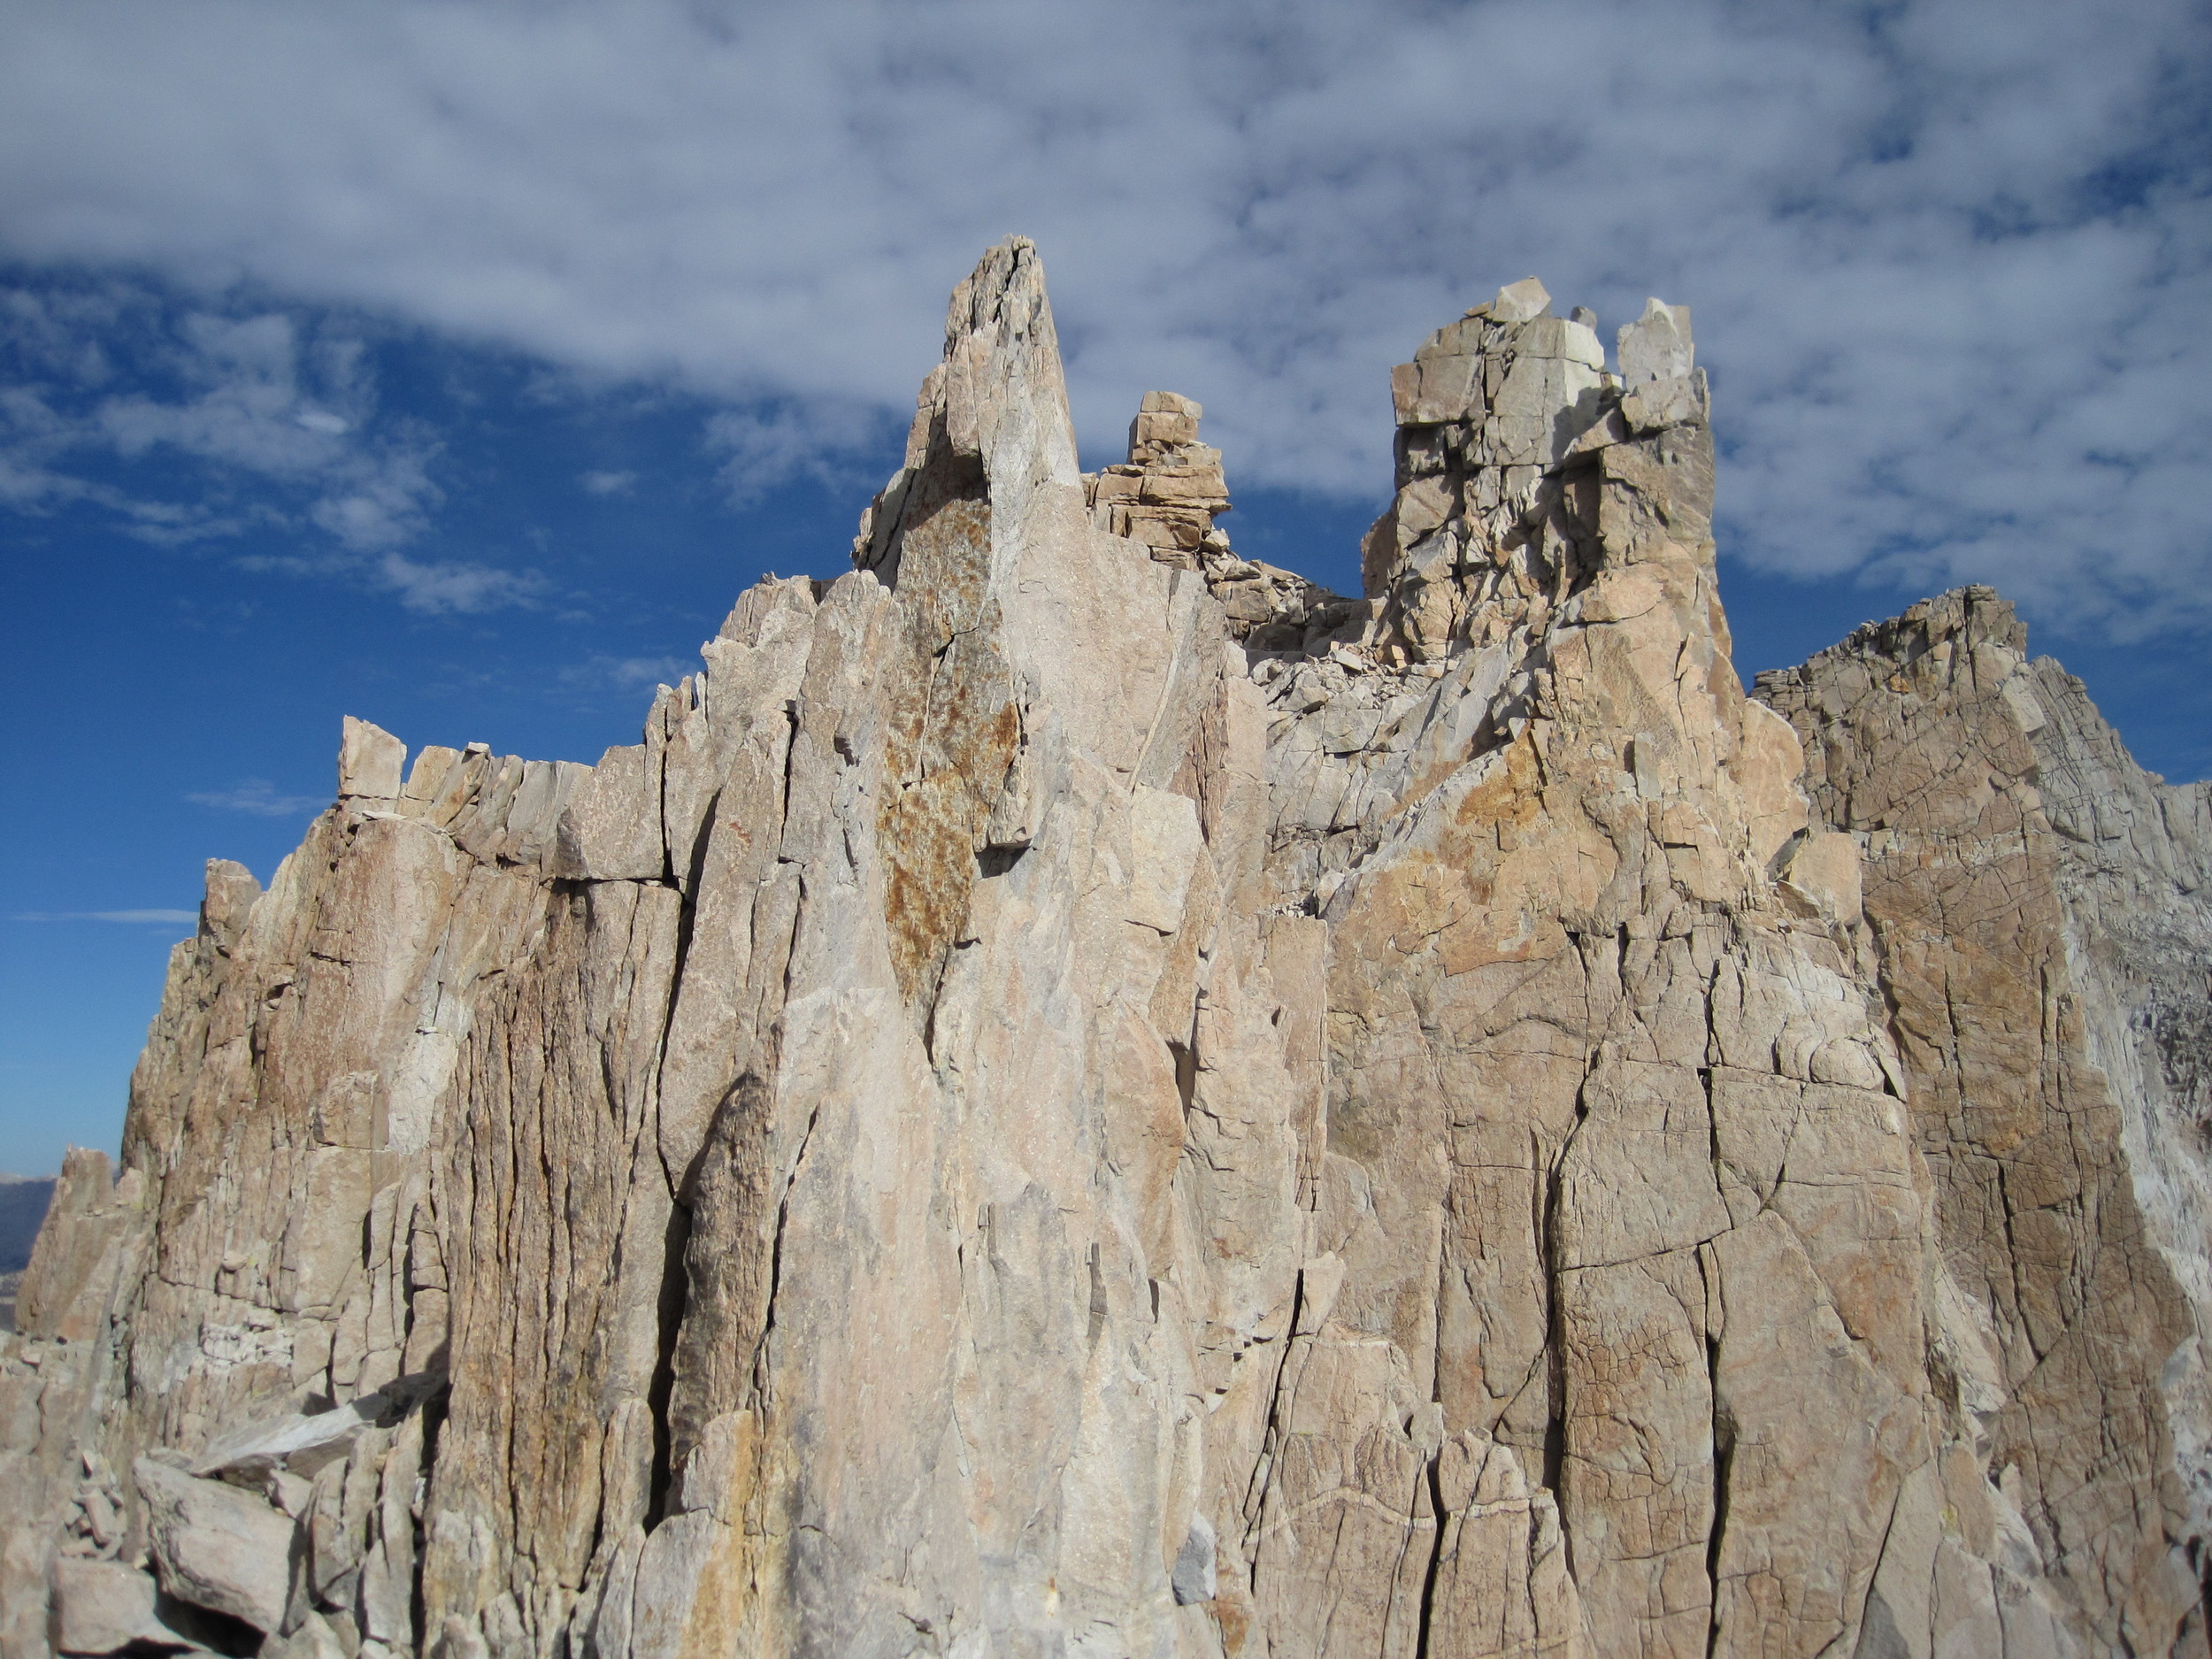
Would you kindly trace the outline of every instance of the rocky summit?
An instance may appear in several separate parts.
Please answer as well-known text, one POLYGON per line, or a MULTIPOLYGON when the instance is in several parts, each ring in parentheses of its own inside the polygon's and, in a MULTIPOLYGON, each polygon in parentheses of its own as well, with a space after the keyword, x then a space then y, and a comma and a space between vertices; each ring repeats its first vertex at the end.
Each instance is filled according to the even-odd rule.
POLYGON ((755 586, 628 746, 588 767, 403 743, 348 720, 334 802, 267 887, 218 861, 134 1077, 121 1156, 70 1156, 0 1352, 0 1655, 203 1650, 280 1659, 699 1659, 783 1655, 1678 1659, 2203 1657, 2212 1463, 2212 792, 2148 776, 1990 589, 1948 593, 1746 690, 1732 666, 1709 526, 1715 456, 1687 310, 1655 301, 1608 344, 1531 279, 1445 326, 1395 372, 1396 496, 1366 540, 1358 598, 1237 556, 1215 522, 1231 496, 1194 401, 1147 395, 1123 461, 1082 474, 1038 256, 1010 240, 959 286, 899 471, 863 515, 849 574, 755 586))

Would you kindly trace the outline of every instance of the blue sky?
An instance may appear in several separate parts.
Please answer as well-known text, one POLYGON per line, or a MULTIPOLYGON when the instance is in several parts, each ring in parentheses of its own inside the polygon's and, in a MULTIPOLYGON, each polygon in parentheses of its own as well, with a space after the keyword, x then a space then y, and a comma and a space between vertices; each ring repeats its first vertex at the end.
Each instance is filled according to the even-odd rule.
POLYGON ((1530 272, 1613 328, 1654 293, 1693 307, 1722 442, 1723 576, 1745 671, 1786 663, 1955 580, 1993 580, 2090 688, 2144 761, 2178 780, 2212 772, 2212 540, 2202 500, 2212 435, 2212 54, 2201 5, 2116 4, 1237 5, 490 4, 0 4, 0 571, 7 807, 0 826, 0 1170, 50 1170, 65 1141, 113 1146, 128 1072, 208 856, 238 856, 265 879, 328 795, 340 715, 369 717, 405 738, 586 760, 634 733, 654 683, 680 674, 741 588, 767 570, 834 574, 865 499, 891 467, 953 283, 1008 230, 1037 238, 1049 273, 1087 465, 1111 457, 1140 393, 1164 387, 1202 398, 1239 504, 1225 524, 1240 549, 1353 587, 1357 536, 1388 490, 1387 366, 1461 309, 1530 272))

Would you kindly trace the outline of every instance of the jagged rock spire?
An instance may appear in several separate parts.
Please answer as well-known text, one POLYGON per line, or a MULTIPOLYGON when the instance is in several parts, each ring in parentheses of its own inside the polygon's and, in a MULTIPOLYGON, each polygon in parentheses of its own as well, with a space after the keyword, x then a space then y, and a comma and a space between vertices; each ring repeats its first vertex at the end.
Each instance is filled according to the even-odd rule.
POLYGON ((1228 493, 1188 399, 1148 396, 1125 463, 1081 479, 1035 250, 1011 239, 961 286, 898 472, 868 512, 847 574, 756 586, 628 745, 585 769, 425 748, 348 723, 336 802, 266 889, 219 862, 134 1080, 122 1173, 73 1157, 0 1355, 0 1659, 176 1645, 376 1659, 695 1659, 742 1655, 1750 1655, 2205 1653, 2191 1569, 2204 1546, 2206 1314, 2201 1138, 2176 1126, 2211 946, 2212 805, 2143 780, 1981 595, 1919 609, 1751 701, 1734 677, 1713 575, 1710 438, 1685 311, 1653 302, 1606 363, 1586 312, 1559 319, 1532 278, 1439 332, 1398 375, 1399 494, 1367 544, 1370 595, 1350 600, 1233 555, 1214 518, 1228 493))
POLYGON ((989 496, 998 534, 1010 541, 1040 486, 1074 486, 1079 477, 1064 375, 1041 261, 1031 241, 1017 235, 992 248, 956 289, 948 310, 943 360, 924 381, 910 431, 905 464, 864 513, 853 552, 855 565, 895 582, 903 528, 925 518, 944 500, 989 496))

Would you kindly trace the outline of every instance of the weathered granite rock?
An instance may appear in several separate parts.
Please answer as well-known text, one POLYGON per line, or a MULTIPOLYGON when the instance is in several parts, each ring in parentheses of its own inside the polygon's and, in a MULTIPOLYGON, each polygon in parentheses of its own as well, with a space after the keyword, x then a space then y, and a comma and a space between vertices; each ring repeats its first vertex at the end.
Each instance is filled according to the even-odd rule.
MULTIPOLYGON (((404 1386, 412 1417, 443 1387, 444 1325, 433 1185, 440 1104, 487 975, 495 982, 539 929, 566 795, 590 770, 430 749, 401 783, 393 740, 357 722, 347 730, 340 797, 264 892, 241 866, 211 862, 198 934, 173 953, 169 987, 134 1082, 121 1176, 110 1189, 104 1156, 73 1153, 24 1285, 22 1335, 0 1357, 0 1486, 19 1495, 20 1524, 0 1537, 0 1653, 43 1652, 43 1587, 55 1551, 87 1548, 132 1561, 148 1550, 145 1510, 127 1473, 142 1453, 163 1447, 196 1463, 222 1434, 404 1386)), ((377 1528, 378 1471, 391 1463, 392 1432, 372 1431, 342 1468, 318 1475, 319 1565, 350 1592, 377 1528)))
POLYGON ((2049 659, 2026 660, 2024 628, 1993 590, 1968 587, 1862 630, 1800 669, 1762 677, 1761 690, 1807 737, 1810 790, 1821 818, 1865 849, 1864 902, 1909 1077, 1916 1135, 1935 1181, 1943 1249, 1987 1349, 1989 1377, 1977 1402, 1992 1480, 2001 1481, 2076 1639, 2093 1652, 2201 1651, 2205 1607, 2201 1552, 2212 1517, 2212 1164, 2206 1135, 2212 1039, 2212 789, 2171 789, 2135 765, 2076 682, 2049 659))
POLYGON ((1128 460, 1084 478, 1086 498, 1100 527, 1148 545, 1156 561, 1196 569, 1200 549, 1212 539, 1212 551, 1225 550, 1225 539, 1213 536, 1213 518, 1230 506, 1219 451, 1197 442, 1202 406, 1173 392, 1146 393, 1131 429, 1128 460))
POLYGON ((1227 534, 1213 520, 1230 505, 1219 451, 1197 442, 1202 406, 1175 393, 1146 393, 1132 426, 1127 461, 1083 477, 1086 500, 1098 527, 1147 546, 1155 561, 1201 572, 1219 605, 1228 634, 1251 652, 1315 653, 1340 637, 1357 639, 1374 607, 1333 593, 1294 572, 1233 554, 1227 534))
POLYGON ((55 1563, 50 1633, 54 1649, 64 1654, 107 1655, 137 1644, 144 1647, 183 1647, 188 1643, 156 1616, 157 1585, 150 1576, 119 1562, 65 1556, 55 1563))
POLYGON ((146 1512, 150 1548, 163 1590, 193 1606, 243 1621, 260 1632, 273 1632, 281 1625, 288 1599, 295 1530, 291 1522, 253 1494, 220 1482, 200 1479, 150 1458, 141 1458, 133 1471, 146 1512))
POLYGON ((2132 783, 2087 714, 2031 685, 1962 703, 1924 671, 1883 670, 1884 720, 1738 684, 1714 580, 1711 441, 1685 310, 1653 303, 1607 359, 1587 312, 1560 319, 1532 278, 1440 333, 1397 375, 1399 482, 1354 600, 1236 556, 1215 524, 1228 489, 1188 399, 1148 394, 1124 463, 1080 474, 1037 255, 1010 240, 957 289, 899 471, 864 515, 848 575, 756 586, 628 746, 587 769, 425 749, 348 723, 337 802, 266 890, 219 864, 135 1078, 121 1178, 73 1162, 33 1268, 36 1325, 0 1349, 0 1475, 25 1494, 0 1540, 0 1656, 45 1655, 49 1600, 84 1562, 182 1573, 178 1492, 262 1530, 282 1573, 224 1605, 282 1655, 2203 1655, 2188 1571, 2200 1545, 2204 1371, 2177 1347, 2201 1327, 2204 1217, 2202 971, 2165 918, 2200 887, 2202 800, 2132 783), (1960 800, 1927 833, 1961 834, 2026 773, 1933 765, 1925 731, 2015 733, 2028 700, 2067 731, 2085 858, 2003 865, 1986 891, 1955 875, 1997 844, 1978 832, 1924 864, 1955 909, 1913 912, 1852 802, 1960 800), (2122 1018, 2060 1001, 1955 997, 1960 1032, 1930 1037, 1930 974, 2001 979, 2020 907, 2035 910, 2039 987, 2077 957, 2122 1018))

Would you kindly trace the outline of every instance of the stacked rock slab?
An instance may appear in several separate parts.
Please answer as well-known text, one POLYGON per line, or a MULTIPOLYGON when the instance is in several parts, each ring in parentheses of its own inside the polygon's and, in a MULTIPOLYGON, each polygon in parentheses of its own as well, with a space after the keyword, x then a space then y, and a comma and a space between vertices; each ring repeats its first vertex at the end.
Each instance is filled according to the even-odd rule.
POLYGON ((1146 393, 1131 429, 1127 460, 1084 478, 1086 495, 1100 527, 1151 547, 1155 559, 1185 568, 1198 568, 1200 550, 1225 551, 1227 539, 1215 532, 1213 519, 1230 506, 1219 450, 1197 442, 1202 406, 1173 392, 1146 393))
MULTIPOLYGON (((281 1655, 2054 1655, 2125 1652, 2203 1654, 2202 1630, 2169 1594, 2187 1502, 2095 1509, 2098 1595, 2043 1515, 1994 1402, 2024 1387, 1992 1325, 1985 1259, 1960 1249, 1913 1053, 1891 1037, 1885 933, 1861 916, 1859 842, 1808 820, 1800 736, 1736 681, 1713 579, 1710 439, 1685 312, 1655 303, 1606 356, 1530 281, 1443 332, 1399 375, 1401 486, 1353 601, 1236 557, 1210 522, 1227 496, 1187 400, 1148 396, 1125 465, 1082 476, 1035 250, 1009 241, 958 288, 899 471, 864 516, 849 575, 755 587, 629 746, 583 770, 427 750, 403 787, 396 741, 349 724, 337 804, 265 892, 216 865, 198 938, 180 948, 134 1089, 119 1179, 91 1154, 72 1160, 24 1287, 25 1331, 0 1350, 5 1657, 192 1645, 281 1655)), ((2176 1158, 2193 1013, 2178 969, 2162 980, 2161 1087, 2130 1134, 2176 1158)), ((2071 1294, 2080 1230, 2009 1258, 2023 1306, 2071 1294)), ((2163 1225, 2177 1239, 2204 1199, 2200 1167, 2176 1162, 2163 1225)), ((2100 1377, 2052 1374, 2076 1420, 2102 1409, 2100 1377)), ((2121 854, 2099 902, 2151 914, 2121 854)), ((2129 1396, 2179 1423, 2190 1379, 2129 1396)))
POLYGON ((1156 562, 1202 572, 1209 588, 1220 604, 1229 635, 1252 650, 1302 655, 1323 649, 1348 627, 1356 640, 1372 607, 1338 595, 1283 568, 1235 556, 1225 531, 1214 521, 1230 504, 1218 450, 1197 442, 1202 406, 1175 393, 1147 392, 1131 429, 1127 460, 1082 477, 1087 500, 1098 527, 1144 544, 1156 562))

